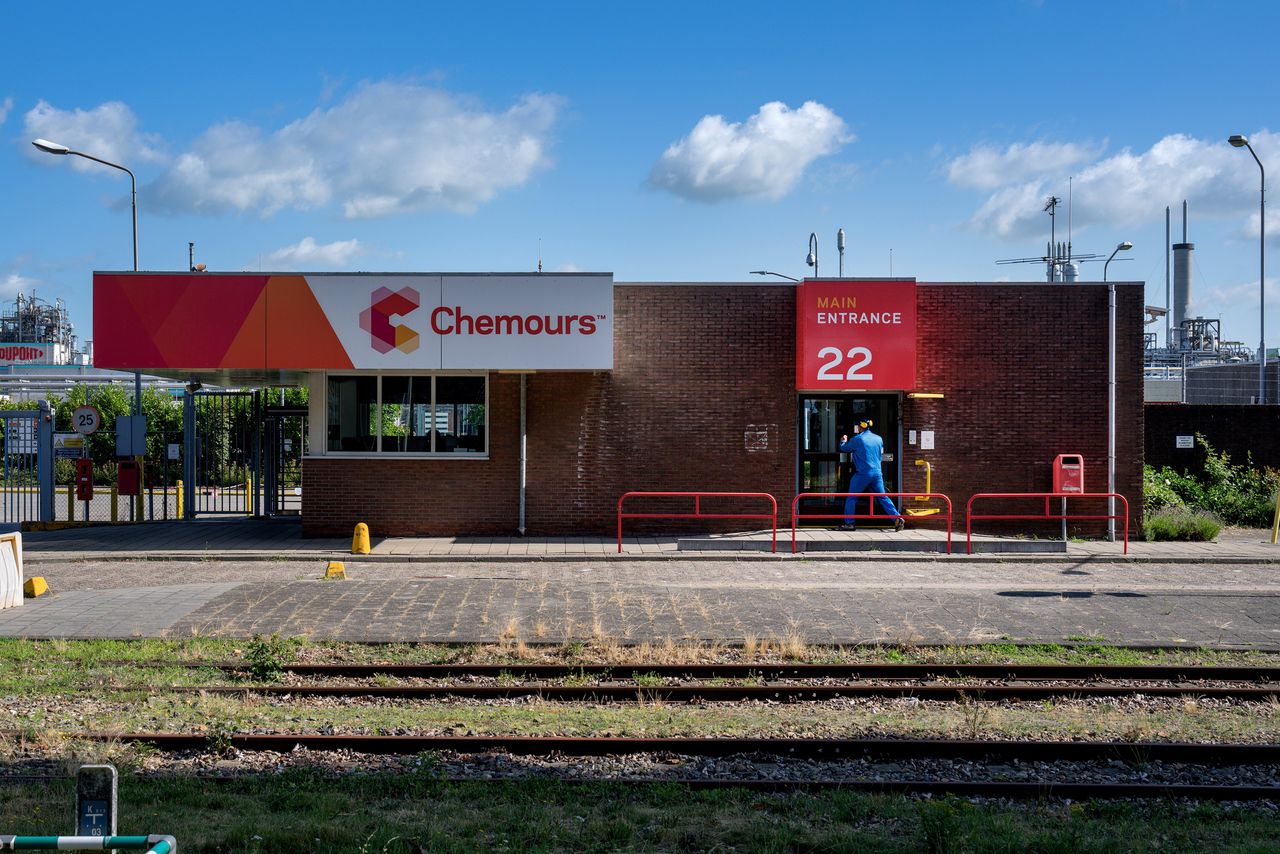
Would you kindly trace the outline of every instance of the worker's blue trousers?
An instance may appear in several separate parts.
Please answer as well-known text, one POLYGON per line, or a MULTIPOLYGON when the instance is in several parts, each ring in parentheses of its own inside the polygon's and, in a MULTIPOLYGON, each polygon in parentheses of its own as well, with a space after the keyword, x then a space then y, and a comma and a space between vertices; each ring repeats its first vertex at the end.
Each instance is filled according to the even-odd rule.
MULTIPOLYGON (((877 471, 869 473, 855 473, 851 478, 848 493, 873 493, 886 491, 881 472, 877 471)), ((888 497, 880 496, 875 499, 879 508, 889 518, 894 518, 898 515, 898 511, 888 497)), ((853 516, 856 512, 856 503, 858 499, 850 497, 845 500, 844 511, 846 515, 845 523, 851 525, 856 524, 856 520, 853 516)))

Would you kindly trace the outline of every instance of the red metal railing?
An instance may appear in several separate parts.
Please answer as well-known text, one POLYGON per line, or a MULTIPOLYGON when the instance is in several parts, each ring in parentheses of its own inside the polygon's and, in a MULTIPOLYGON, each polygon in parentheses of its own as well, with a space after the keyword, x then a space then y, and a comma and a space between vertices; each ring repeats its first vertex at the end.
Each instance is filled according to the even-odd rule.
POLYGON ((772 551, 776 553, 777 513, 777 501, 771 494, 756 492, 626 492, 619 498, 617 508, 618 553, 622 552, 622 522, 624 518, 673 519, 767 519, 772 521, 772 551), (660 497, 664 498, 681 497, 694 497, 694 513, 623 513, 624 500, 637 497, 660 497), (772 508, 771 514, 746 514, 702 513, 700 501, 704 498, 758 498, 767 499, 772 508))
POLYGON ((1126 498, 1118 493, 1051 493, 980 493, 972 495, 966 505, 966 531, 967 553, 972 554, 972 521, 977 520, 1101 520, 1124 519, 1124 554, 1128 552, 1129 514, 1129 504, 1126 498), (1054 498, 1117 498, 1124 504, 1124 514, 1082 515, 1070 515, 1064 511, 1060 514, 1050 514, 1050 501, 1054 498), (976 499, 1014 499, 1045 498, 1045 511, 1043 515, 1014 514, 1010 515, 973 515, 972 506, 976 499))
MULTIPOLYGON (((952 544, 952 521, 953 509, 951 500, 944 494, 913 491, 896 493, 801 493, 795 496, 791 505, 792 525, 792 550, 795 554, 797 550, 796 536, 797 532, 797 508, 800 501, 806 498, 873 498, 881 496, 901 498, 911 496, 942 499, 946 504, 947 536, 947 553, 951 554, 952 544)), ((803 514, 803 519, 843 519, 848 518, 887 519, 908 518, 908 514, 904 513, 892 515, 875 513, 875 500, 870 502, 871 513, 865 514, 803 514)))

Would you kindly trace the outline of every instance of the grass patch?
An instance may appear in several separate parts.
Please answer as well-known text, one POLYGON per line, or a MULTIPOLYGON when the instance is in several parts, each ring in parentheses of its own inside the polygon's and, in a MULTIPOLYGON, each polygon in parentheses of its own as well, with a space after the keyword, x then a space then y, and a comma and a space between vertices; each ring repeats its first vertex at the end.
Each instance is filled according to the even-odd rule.
POLYGON ((1185 507, 1175 507, 1150 514, 1144 521, 1144 536, 1149 541, 1191 541, 1206 542, 1213 541, 1222 529, 1222 521, 1209 512, 1191 510, 1185 507))
MULTIPOLYGON (((1085 852, 1100 851, 1267 851, 1280 846, 1280 822, 1268 812, 1214 805, 1186 806, 1172 803, 978 804, 951 799, 924 801, 847 792, 771 795, 735 790, 692 792, 673 785, 634 787, 606 784, 576 786, 544 781, 450 784, 437 780, 428 768, 423 773, 326 776, 303 770, 216 784, 195 780, 121 775, 120 830, 126 833, 159 832, 174 834, 182 851, 334 854, 338 852, 609 851, 632 850, 673 851, 847 852, 996 851, 1085 852)), ((0 784, 0 832, 33 835, 64 830, 75 794, 70 780, 51 785, 0 784)))

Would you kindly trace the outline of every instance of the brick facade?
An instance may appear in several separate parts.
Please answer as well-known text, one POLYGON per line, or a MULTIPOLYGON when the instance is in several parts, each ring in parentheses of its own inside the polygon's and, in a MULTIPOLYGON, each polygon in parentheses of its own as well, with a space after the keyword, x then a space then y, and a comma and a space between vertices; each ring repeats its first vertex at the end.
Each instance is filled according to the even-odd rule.
MULTIPOLYGON (((795 291, 791 285, 632 284, 615 286, 615 369, 596 373, 539 373, 527 376, 528 481, 525 522, 530 536, 613 532, 617 498, 623 491, 764 491, 778 498, 780 524, 785 524, 796 485, 795 291)), ((918 457, 934 466, 934 490, 950 495, 963 528, 963 504, 974 491, 1044 491, 1050 489, 1050 462, 1057 453, 1081 453, 1086 458, 1086 487, 1093 492, 1106 487, 1106 288, 1100 285, 921 283, 918 289, 918 390, 944 393, 944 400, 902 400, 902 430, 935 430, 935 451, 903 445, 903 488, 923 489, 923 470, 913 465, 918 457)), ((519 376, 490 374, 490 460, 343 460, 314 457, 304 460, 304 531, 311 535, 348 534, 356 521, 366 521, 375 534, 512 534, 518 526, 519 376)), ((1117 483, 1140 517, 1143 422, 1141 393, 1142 287, 1122 284, 1118 292, 1117 483)), ((627 531, 757 527, 735 522, 689 524, 628 522, 627 531)), ((725 512, 755 512, 761 504, 722 502, 725 512)), ((649 502, 639 509, 687 509, 688 503, 649 502)))

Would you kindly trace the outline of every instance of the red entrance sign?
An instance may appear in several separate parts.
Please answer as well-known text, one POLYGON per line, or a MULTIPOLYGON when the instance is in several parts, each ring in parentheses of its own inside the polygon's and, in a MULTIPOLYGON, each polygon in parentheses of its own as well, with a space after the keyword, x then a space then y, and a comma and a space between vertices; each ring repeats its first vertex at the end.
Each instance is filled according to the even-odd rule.
POLYGON ((914 280, 894 281, 805 280, 797 289, 797 389, 802 390, 909 390, 916 386, 916 284, 914 280))

